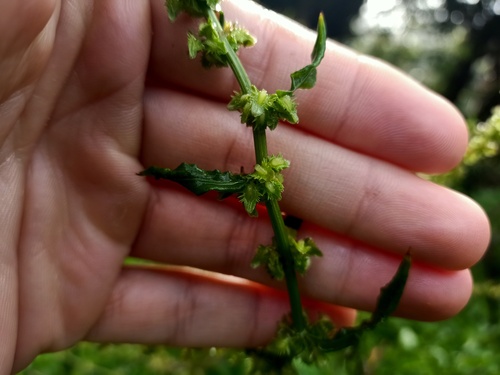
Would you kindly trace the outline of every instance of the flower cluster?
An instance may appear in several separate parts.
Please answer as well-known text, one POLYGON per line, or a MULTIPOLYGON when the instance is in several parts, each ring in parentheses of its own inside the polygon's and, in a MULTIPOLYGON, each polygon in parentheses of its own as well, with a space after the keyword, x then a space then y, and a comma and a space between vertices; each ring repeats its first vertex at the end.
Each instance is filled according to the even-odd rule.
MULTIPOLYGON (((190 58, 194 59, 200 53, 202 65, 206 68, 215 67, 223 67, 228 66, 227 47, 222 38, 220 38, 216 25, 211 22, 204 22, 199 25, 198 34, 188 33, 188 49, 190 58)), ((223 31, 225 37, 231 49, 236 52, 241 47, 249 47, 255 45, 255 39, 244 29, 233 23, 228 22, 224 22, 223 31)))
MULTIPOLYGON (((302 275, 304 275, 311 263, 311 256, 322 256, 321 252, 312 239, 309 237, 299 240, 296 239, 297 232, 287 227, 288 235, 288 239, 290 251, 292 255, 295 271, 302 275)), ((267 246, 261 245, 259 246, 251 264, 255 268, 262 265, 265 266, 268 272, 273 279, 282 280, 285 276, 283 267, 274 237, 272 244, 267 246)))
MULTIPOLYGON (((266 351, 280 357, 300 358, 302 362, 309 364, 313 363, 324 357, 325 353, 318 346, 318 342, 325 340, 330 340, 332 332, 335 332, 333 323, 328 316, 321 316, 318 320, 313 323, 309 322, 306 328, 302 331, 297 331, 292 328, 290 315, 285 317, 279 324, 276 336, 272 343, 266 347, 266 351)), ((303 317, 308 321, 307 314, 303 317)))
POLYGON ((250 126, 257 130, 263 130, 267 128, 274 130, 277 126, 280 120, 283 120, 293 124, 298 123, 297 106, 292 94, 288 91, 279 90, 273 94, 268 94, 266 90, 258 90, 256 86, 252 85, 250 93, 244 94, 240 92, 236 92, 228 105, 228 109, 241 112, 241 122, 250 126))
POLYGON ((273 199, 280 200, 282 193, 284 190, 282 170, 287 169, 291 163, 280 155, 270 155, 263 159, 261 163, 255 165, 254 172, 246 176, 248 179, 246 186, 239 198, 245 207, 246 211, 252 216, 256 216, 256 205, 264 199, 268 200, 273 199))

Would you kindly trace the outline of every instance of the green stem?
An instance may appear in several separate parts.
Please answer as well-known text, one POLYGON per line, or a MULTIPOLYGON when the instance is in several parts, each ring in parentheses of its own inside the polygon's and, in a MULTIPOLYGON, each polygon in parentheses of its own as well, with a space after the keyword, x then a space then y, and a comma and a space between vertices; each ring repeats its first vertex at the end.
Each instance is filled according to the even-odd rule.
POLYGON ((295 329, 298 331, 303 331, 306 327, 306 322, 303 313, 303 311, 298 284, 297 276, 295 271, 294 262, 290 249, 289 242, 280 208, 278 202, 275 200, 269 200, 265 202, 275 235, 275 239, 280 256, 285 276, 291 310, 292 321, 295 329))
MULTIPOLYGON (((281 260, 285 276, 291 310, 292 319, 294 326, 299 332, 306 328, 306 322, 304 318, 303 311, 293 257, 291 253, 288 236, 281 211, 277 200, 273 199, 265 202, 268 213, 270 218, 274 233, 278 251, 280 255, 281 260)), ((253 134, 256 159, 257 163, 261 163, 263 159, 267 156, 267 146, 265 130, 254 130, 253 134)))
POLYGON ((208 21, 212 23, 217 31, 219 35, 225 46, 228 56, 228 62, 241 88, 242 93, 246 94, 250 93, 252 84, 241 62, 232 48, 229 42, 225 36, 223 29, 221 25, 217 16, 213 10, 209 10, 208 15, 208 21))
POLYGON ((265 130, 254 130, 253 132, 254 146, 256 161, 257 164, 261 164, 264 159, 264 158, 268 156, 267 146, 267 142, 265 130))
MULTIPOLYGON (((291 253, 288 236, 278 201, 274 199, 265 202, 272 225, 285 276, 291 310, 291 314, 294 328, 298 331, 303 331, 306 327, 306 322, 303 313, 303 309, 298 286, 297 276, 295 270, 293 257, 291 253)), ((210 10, 208 14, 208 20, 214 25, 226 47, 228 62, 244 94, 250 93, 252 84, 240 60, 228 42, 218 18, 214 11, 210 10)), ((253 134, 256 163, 261 163, 264 158, 268 156, 266 135, 265 130, 254 130, 253 134)))

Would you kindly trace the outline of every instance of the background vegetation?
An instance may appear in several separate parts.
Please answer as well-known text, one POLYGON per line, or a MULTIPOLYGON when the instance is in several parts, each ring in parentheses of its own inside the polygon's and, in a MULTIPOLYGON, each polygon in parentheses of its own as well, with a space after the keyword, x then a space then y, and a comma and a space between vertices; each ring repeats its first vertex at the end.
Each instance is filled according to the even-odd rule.
MULTIPOLYGON (((473 270, 476 281, 475 292, 468 306, 455 318, 439 323, 423 323, 394 319, 366 336, 361 347, 355 352, 349 351, 336 354, 321 366, 312 368, 299 363, 295 366, 299 374, 331 374, 334 368, 336 374, 467 374, 496 375, 500 373, 500 231, 500 107, 493 115, 494 107, 500 104, 500 0, 416 0, 384 1, 384 11, 378 13, 374 11, 372 0, 367 3, 362 0, 262 0, 265 5, 298 19, 313 28, 320 10, 324 10, 331 37, 348 44, 358 50, 389 61, 440 93, 456 104, 469 121, 471 134, 471 145, 463 164, 455 171, 445 176, 429 177, 458 189, 479 202, 490 216, 493 236, 487 255, 473 270)), ((251 364, 243 352, 217 349, 203 350, 192 350, 134 345, 100 345, 83 343, 67 351, 40 356, 22 375, 49 374, 145 374, 246 374, 251 364)))

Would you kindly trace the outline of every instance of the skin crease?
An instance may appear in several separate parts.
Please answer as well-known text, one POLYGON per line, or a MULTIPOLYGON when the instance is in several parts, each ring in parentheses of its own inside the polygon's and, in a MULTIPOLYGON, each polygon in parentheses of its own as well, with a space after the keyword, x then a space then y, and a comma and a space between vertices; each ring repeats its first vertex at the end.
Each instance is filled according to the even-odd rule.
MULTIPOLYGON (((209 197, 199 198, 168 184, 158 185, 134 175, 151 164, 173 167, 185 160, 210 169, 251 170, 253 161, 250 133, 225 106, 236 82, 228 70, 204 71, 197 61, 186 61, 185 32, 195 24, 183 16, 174 25, 168 22, 162 1, 110 0, 95 1, 29 0, 18 2, 2 0, 0 4, 0 187, 2 191, 0 217, 0 375, 14 373, 28 365, 39 353, 66 348, 80 341, 162 343, 170 345, 256 346, 270 339, 281 316, 288 311, 286 295, 259 269, 253 270, 247 265, 257 244, 269 242, 271 235, 266 216, 251 220, 234 201, 217 202, 209 197), (128 254, 176 265, 160 269, 121 266, 128 254)), ((451 105, 386 64, 359 55, 332 42, 318 73, 318 86, 312 91, 298 93, 300 127, 283 125, 269 136, 270 150, 280 151, 293 162, 285 177, 284 210, 305 220, 299 234, 314 236, 325 254, 300 282, 310 311, 326 311, 338 325, 352 324, 356 308, 373 309, 379 288, 391 278, 402 255, 411 247, 415 262, 397 315, 414 319, 437 320, 453 316, 468 302, 472 283, 468 268, 481 258, 489 241, 489 224, 482 210, 467 198, 417 178, 415 172, 444 172, 459 162, 468 140, 463 120, 451 105)), ((306 64, 315 35, 249 2, 225 1, 226 19, 237 19, 257 36, 258 45, 240 55, 254 83, 269 90, 289 87, 289 73, 306 64)))

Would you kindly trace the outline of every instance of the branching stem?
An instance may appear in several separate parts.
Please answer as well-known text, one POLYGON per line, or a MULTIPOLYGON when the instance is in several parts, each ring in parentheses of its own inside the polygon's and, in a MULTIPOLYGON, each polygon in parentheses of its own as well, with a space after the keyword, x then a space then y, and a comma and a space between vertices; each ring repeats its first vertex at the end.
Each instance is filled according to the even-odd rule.
MULTIPOLYGON (((295 271, 294 262, 290 247, 288 236, 278 201, 275 199, 268 199, 265 203, 272 225, 278 250, 281 260, 284 272, 289 297, 293 326, 297 331, 301 331, 305 329, 307 324, 303 313, 303 309, 299 291, 297 276, 295 271)), ((251 89, 251 82, 240 60, 232 48, 224 34, 223 27, 214 11, 210 10, 208 14, 208 21, 212 23, 219 34, 226 47, 228 62, 238 82, 243 94, 249 94, 251 89)), ((263 159, 268 156, 266 134, 265 130, 254 130, 253 134, 256 163, 258 164, 262 163, 263 159)))

